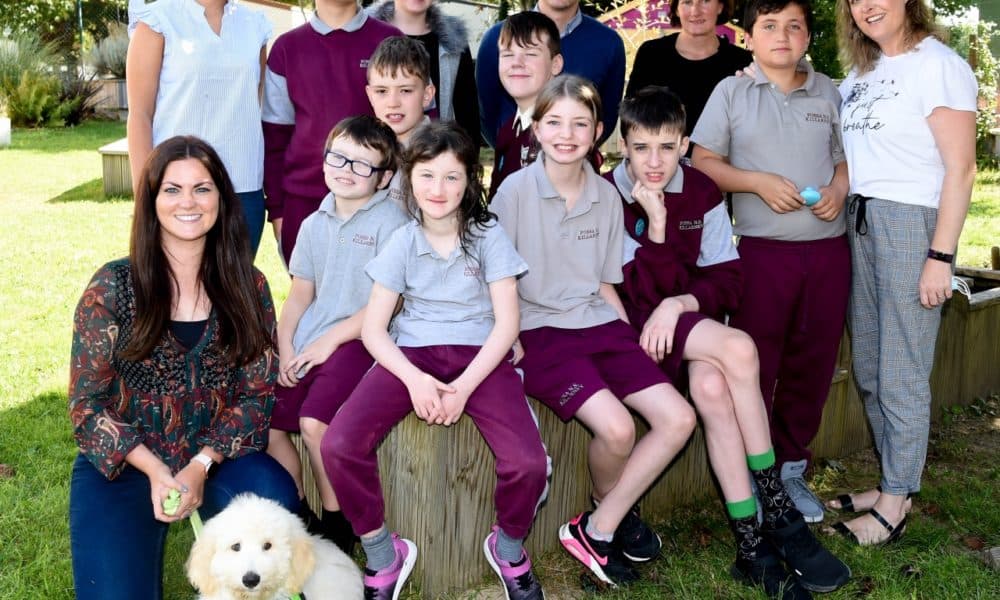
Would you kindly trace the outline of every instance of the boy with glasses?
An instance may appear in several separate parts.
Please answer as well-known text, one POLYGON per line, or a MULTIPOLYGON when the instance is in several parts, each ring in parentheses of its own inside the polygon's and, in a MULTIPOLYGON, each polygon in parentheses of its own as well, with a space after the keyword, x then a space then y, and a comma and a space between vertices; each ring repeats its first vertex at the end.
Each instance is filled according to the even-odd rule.
MULTIPOLYGON (((349 553, 355 539, 349 523, 345 520, 323 467, 319 445, 330 421, 374 362, 360 340, 362 320, 373 282, 363 270, 397 228, 409 219, 397 203, 388 200, 388 184, 398 167, 400 151, 393 129, 368 115, 345 118, 329 133, 323 156, 323 174, 329 191, 317 210, 302 223, 289 265, 292 283, 277 326, 279 375, 271 426, 271 439, 286 441, 288 431, 301 431, 323 504, 319 532, 349 553)), ((297 481, 301 481, 301 472, 291 472, 297 481)))

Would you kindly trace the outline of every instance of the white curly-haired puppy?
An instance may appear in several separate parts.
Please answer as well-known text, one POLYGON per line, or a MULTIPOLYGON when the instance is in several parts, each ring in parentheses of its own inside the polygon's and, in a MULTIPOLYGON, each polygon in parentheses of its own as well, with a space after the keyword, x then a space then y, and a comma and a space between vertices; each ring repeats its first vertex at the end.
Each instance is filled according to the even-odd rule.
POLYGON ((364 593, 360 569, 349 557, 332 543, 318 536, 310 535, 299 518, 274 501, 249 494, 244 494, 237 497, 220 513, 205 523, 203 530, 192 548, 186 565, 188 579, 200 592, 199 600, 286 600, 299 593, 306 600, 361 599, 364 593))

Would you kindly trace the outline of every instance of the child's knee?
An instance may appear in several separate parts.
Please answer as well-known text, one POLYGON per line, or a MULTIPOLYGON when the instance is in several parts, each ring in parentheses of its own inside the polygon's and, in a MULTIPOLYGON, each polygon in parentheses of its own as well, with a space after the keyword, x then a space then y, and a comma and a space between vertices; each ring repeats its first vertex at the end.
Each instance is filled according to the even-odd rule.
POLYGON ((337 428, 328 427, 321 439, 319 447, 324 465, 328 472, 332 469, 331 465, 339 462, 352 453, 358 447, 357 440, 347 433, 337 428))
POLYGON ((327 424, 310 417, 303 417, 299 419, 300 431, 304 442, 307 447, 312 448, 319 447, 328 428, 327 424))
POLYGON ((538 443, 537 448, 515 452, 505 458, 503 466, 498 464, 498 471, 507 471, 525 487, 529 489, 536 488, 540 491, 544 487, 547 477, 547 470, 548 458, 542 446, 538 443))
POLYGON ((714 370, 707 373, 703 372, 692 376, 690 382, 690 394, 702 419, 710 424, 734 419, 734 411, 729 386, 721 372, 714 370))
POLYGON ((732 375, 740 377, 752 376, 758 371, 759 367, 757 348, 751 337, 743 331, 731 329, 723 340, 720 349, 722 360, 727 372, 732 375))
POLYGON ((628 412, 623 412, 622 416, 617 416, 610 418, 594 431, 595 437, 605 444, 612 453, 625 456, 629 454, 634 446, 636 435, 634 422, 628 412))
POLYGON ((693 432, 697 424, 697 416, 695 410, 688 404, 684 401, 676 410, 672 410, 669 421, 669 426, 673 433, 679 437, 689 437, 693 432))

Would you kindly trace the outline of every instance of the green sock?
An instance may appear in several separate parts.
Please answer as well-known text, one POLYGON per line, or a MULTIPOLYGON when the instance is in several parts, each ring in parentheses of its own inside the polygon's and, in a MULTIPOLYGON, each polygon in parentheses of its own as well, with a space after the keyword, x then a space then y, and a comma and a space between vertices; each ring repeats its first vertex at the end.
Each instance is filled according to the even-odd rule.
POLYGON ((751 471, 760 471, 766 469, 775 465, 775 454, 772 446, 764 453, 753 455, 747 455, 747 462, 748 466, 751 471))
POLYGON ((727 513, 732 520, 737 521, 751 516, 756 514, 756 502, 753 495, 743 500, 734 502, 726 502, 727 513))

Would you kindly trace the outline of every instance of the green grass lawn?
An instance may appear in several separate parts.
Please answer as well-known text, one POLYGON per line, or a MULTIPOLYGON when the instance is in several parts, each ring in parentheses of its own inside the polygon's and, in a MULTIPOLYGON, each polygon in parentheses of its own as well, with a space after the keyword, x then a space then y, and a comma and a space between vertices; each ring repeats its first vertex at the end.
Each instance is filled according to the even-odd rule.
MULTIPOLYGON (((121 123, 89 122, 77 129, 15 130, 13 147, 0 151, 0 207, 7 220, 0 241, 0 365, 0 462, 13 466, 14 476, 0 480, 0 599, 73 597, 67 525, 68 483, 71 463, 76 451, 65 409, 72 310, 90 276, 104 262, 127 254, 131 200, 102 197, 100 160, 96 148, 125 135, 121 123)), ((886 551, 853 549, 838 541, 832 543, 856 573, 851 585, 828 598, 1000 598, 1000 577, 985 570, 972 555, 970 538, 992 546, 1000 545, 1000 518, 996 499, 1000 493, 1000 471, 995 465, 1000 444, 984 445, 965 437, 936 439, 927 478, 926 506, 901 545, 886 551), (913 567, 919 575, 902 575, 904 567, 913 567)), ((727 573, 731 543, 716 501, 683 509, 657 524, 666 542, 666 557, 646 572, 652 582, 625 592, 602 594, 607 598, 710 598, 757 597, 730 582, 727 573)), ((988 262, 989 247, 1000 243, 1000 172, 981 173, 959 253, 961 263, 980 266, 988 262)), ((579 568, 560 552, 537 558, 540 573, 554 597, 580 597, 579 568)), ((189 598, 193 595, 183 576, 182 565, 192 538, 186 526, 175 526, 169 541, 165 582, 166 598, 189 598)), ((815 483, 827 492, 872 482, 873 465, 861 459, 844 471, 825 469, 815 483)), ((268 276, 278 304, 286 297, 288 282, 267 231, 256 263, 268 276)), ((997 438, 997 430, 985 429, 975 435, 997 438)))

